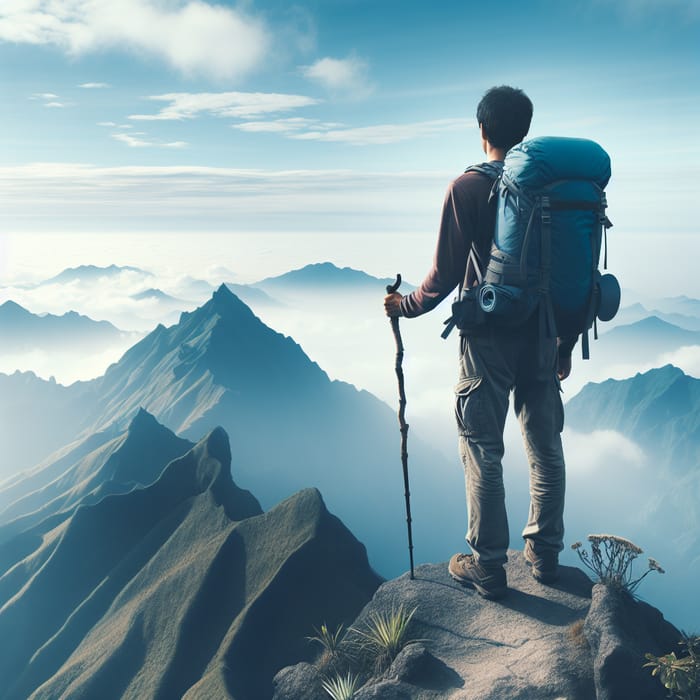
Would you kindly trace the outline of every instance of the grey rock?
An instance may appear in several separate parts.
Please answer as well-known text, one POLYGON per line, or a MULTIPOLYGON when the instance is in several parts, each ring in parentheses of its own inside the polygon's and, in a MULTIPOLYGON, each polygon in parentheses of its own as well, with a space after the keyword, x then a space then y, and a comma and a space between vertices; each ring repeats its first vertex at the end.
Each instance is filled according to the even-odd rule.
POLYGON ((273 680, 274 691, 273 700, 327 700, 328 696, 323 690, 321 684, 321 677, 316 667, 306 662, 282 669, 273 680))
MULTIPOLYGON (((488 601, 449 578, 446 564, 418 566, 414 581, 407 574, 383 584, 353 624, 361 628, 373 613, 387 613, 401 605, 407 610, 416 609, 408 632, 412 640, 385 671, 367 680, 354 696, 356 700, 543 700, 644 700, 664 697, 664 688, 643 667, 645 651, 660 654, 674 649, 681 634, 654 608, 629 598, 620 600, 601 586, 594 587, 588 577, 576 567, 560 567, 560 580, 553 586, 540 585, 532 577, 521 552, 510 551, 507 567, 509 594, 503 601, 488 601)), ((275 694, 275 700, 285 700, 293 695, 275 694)))
POLYGON ((651 677, 649 670, 643 668, 645 652, 649 652, 658 656, 676 649, 679 638, 678 631, 664 619, 660 612, 647 604, 633 599, 630 595, 599 584, 594 586, 590 609, 585 622, 584 630, 594 655, 594 676, 597 700, 625 700, 632 698, 639 700, 650 700, 667 696, 657 679, 651 677))

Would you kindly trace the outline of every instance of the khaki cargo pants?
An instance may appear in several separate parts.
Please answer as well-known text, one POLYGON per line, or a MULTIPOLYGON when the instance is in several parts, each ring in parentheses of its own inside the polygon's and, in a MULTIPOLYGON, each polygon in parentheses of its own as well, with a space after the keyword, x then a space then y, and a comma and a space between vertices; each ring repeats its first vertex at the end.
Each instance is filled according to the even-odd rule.
POLYGON ((468 517, 467 544, 482 563, 505 564, 509 538, 502 465, 504 451, 503 434, 510 392, 514 390, 514 408, 519 421, 529 463, 530 479, 530 504, 528 522, 522 534, 524 538, 530 538, 537 552, 548 550, 558 552, 563 548, 563 516, 565 489, 565 468, 561 439, 563 424, 563 409, 558 378, 556 374, 557 352, 555 339, 540 338, 535 317, 519 328, 487 327, 479 332, 461 337, 459 378, 456 390, 456 416, 458 425, 460 453, 465 471, 468 517))

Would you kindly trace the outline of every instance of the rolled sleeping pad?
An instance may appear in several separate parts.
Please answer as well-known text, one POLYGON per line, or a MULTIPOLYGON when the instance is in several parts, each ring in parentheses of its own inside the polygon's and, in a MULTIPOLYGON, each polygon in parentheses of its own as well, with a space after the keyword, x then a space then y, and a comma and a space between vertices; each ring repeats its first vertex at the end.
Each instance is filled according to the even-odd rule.
POLYGON ((505 317, 519 313, 522 309, 525 301, 525 292, 522 288, 511 286, 489 284, 485 284, 480 290, 478 300, 480 306, 485 313, 505 317))

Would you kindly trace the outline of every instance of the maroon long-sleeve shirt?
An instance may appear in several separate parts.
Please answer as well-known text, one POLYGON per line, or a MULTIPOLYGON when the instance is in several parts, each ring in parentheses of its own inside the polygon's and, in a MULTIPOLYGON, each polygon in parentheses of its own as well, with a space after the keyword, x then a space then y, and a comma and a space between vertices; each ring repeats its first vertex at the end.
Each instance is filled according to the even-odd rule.
MULTIPOLYGON (((493 181, 485 175, 475 171, 470 171, 455 179, 448 188, 444 203, 433 266, 417 290, 404 297, 401 302, 401 314, 407 317, 414 317, 430 311, 451 293, 457 286, 461 286, 464 280, 470 247, 473 242, 483 270, 488 259, 495 226, 496 209, 487 202, 493 181)), ((468 285, 474 283, 470 278, 468 285)))
MULTIPOLYGON (((418 289, 404 297, 400 304, 401 314, 406 317, 416 317, 433 309, 453 291, 465 281, 469 252, 473 242, 481 271, 485 270, 489 257, 495 226, 496 208, 488 201, 493 182, 488 176, 476 171, 469 171, 458 177, 449 185, 443 206, 437 244, 432 267, 418 289)), ((562 357, 569 356, 578 338, 575 337, 558 339, 559 353, 562 357)), ((476 281, 474 271, 470 268, 467 286, 471 287, 476 281)))

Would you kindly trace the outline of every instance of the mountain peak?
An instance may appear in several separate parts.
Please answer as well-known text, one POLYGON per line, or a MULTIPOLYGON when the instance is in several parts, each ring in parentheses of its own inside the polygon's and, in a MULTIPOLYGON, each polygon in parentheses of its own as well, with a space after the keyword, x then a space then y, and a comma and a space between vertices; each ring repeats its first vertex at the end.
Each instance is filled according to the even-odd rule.
POLYGON ((28 310, 12 300, 9 300, 0 305, 0 313, 4 317, 18 318, 23 317, 28 317, 33 315, 28 310))
POLYGON ((217 426, 204 438, 203 442, 207 456, 211 457, 223 464, 228 464, 230 472, 231 454, 230 444, 227 433, 222 427, 217 426))
POLYGON ((312 263, 298 269, 293 270, 278 276, 267 278, 255 283, 256 287, 276 289, 285 287, 302 289, 306 288, 311 291, 315 291, 319 288, 326 290, 336 287, 344 289, 373 289, 382 288, 394 281, 389 279, 378 279, 362 271, 349 267, 340 268, 329 261, 317 263, 312 263))
POLYGON ((238 315, 243 314, 247 317, 254 317, 252 310, 224 284, 222 283, 214 292, 210 301, 201 308, 205 309, 208 307, 215 310, 219 313, 228 317, 232 314, 238 315))
POLYGON ((134 417, 129 425, 128 430, 131 433, 146 430, 160 425, 154 416, 142 407, 140 407, 137 413, 134 417))

